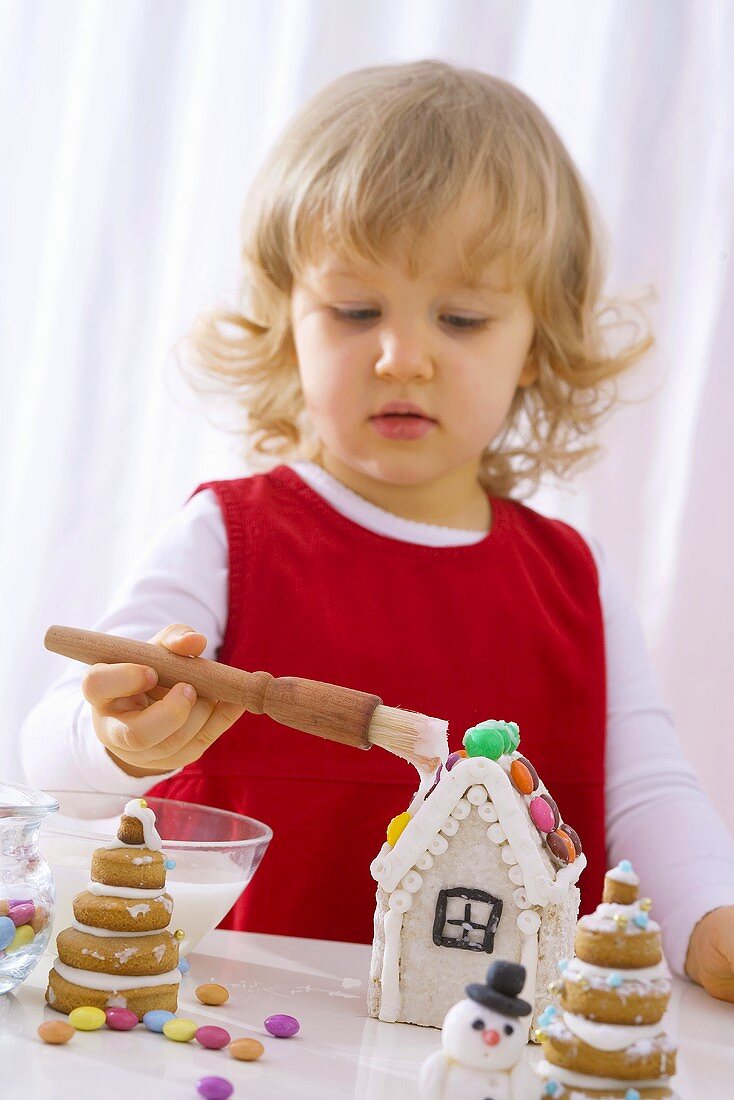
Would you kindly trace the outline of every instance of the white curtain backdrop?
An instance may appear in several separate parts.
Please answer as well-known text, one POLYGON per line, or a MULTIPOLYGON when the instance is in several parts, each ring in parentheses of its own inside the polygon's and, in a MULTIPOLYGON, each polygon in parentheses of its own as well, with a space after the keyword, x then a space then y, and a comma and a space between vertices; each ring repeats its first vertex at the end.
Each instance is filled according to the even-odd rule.
POLYGON ((515 82, 548 113, 597 198, 609 229, 613 259, 609 291, 634 292, 651 284, 657 347, 625 385, 628 398, 604 428, 605 457, 570 489, 544 489, 531 503, 597 534, 637 603, 662 687, 689 752, 723 814, 734 827, 729 721, 734 708, 731 471, 734 467, 732 348, 734 341, 734 4, 717 0, 371 0, 0 0, 0 326, 2 386, 0 405, 0 598, 2 610, 0 778, 23 782, 17 751, 19 723, 63 664, 42 648, 43 631, 53 622, 89 626, 151 537, 200 480, 243 473, 231 438, 212 429, 179 378, 172 350, 199 310, 236 285, 238 220, 247 185, 266 150, 293 110, 321 85, 350 68, 428 57, 479 68, 515 82))

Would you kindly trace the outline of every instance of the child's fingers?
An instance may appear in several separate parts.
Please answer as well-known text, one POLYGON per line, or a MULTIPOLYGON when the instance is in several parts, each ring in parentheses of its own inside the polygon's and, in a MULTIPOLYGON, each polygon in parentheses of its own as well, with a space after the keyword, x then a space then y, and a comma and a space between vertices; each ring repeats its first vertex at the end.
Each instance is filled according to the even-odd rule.
POLYGON ((118 714, 106 714, 102 723, 107 745, 111 750, 136 754, 134 763, 147 766, 137 754, 155 747, 172 734, 184 727, 196 702, 196 692, 190 685, 179 683, 165 693, 164 697, 150 704, 146 709, 118 714))
POLYGON ((101 712, 106 711, 115 700, 138 695, 147 691, 157 682, 157 674, 151 669, 143 665, 127 663, 117 664, 95 664, 86 672, 81 685, 83 694, 93 707, 101 712))
POLYGON ((159 631, 151 640, 151 644, 161 645, 170 651, 180 655, 189 656, 198 656, 206 649, 207 640, 205 636, 184 624, 172 624, 159 631))
POLYGON ((130 762, 146 768, 159 768, 166 770, 182 767, 198 759, 244 712, 244 708, 228 702, 217 702, 207 699, 199 699, 188 722, 179 730, 172 734, 145 754, 136 754, 135 760, 130 762))

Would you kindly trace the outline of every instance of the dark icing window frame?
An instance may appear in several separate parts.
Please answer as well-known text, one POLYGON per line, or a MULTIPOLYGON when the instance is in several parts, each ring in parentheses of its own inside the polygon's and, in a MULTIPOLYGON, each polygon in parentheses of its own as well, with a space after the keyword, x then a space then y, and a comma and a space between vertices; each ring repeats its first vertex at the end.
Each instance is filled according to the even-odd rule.
POLYGON ((503 905, 503 900, 485 891, 461 887, 439 890, 435 913, 432 936, 434 944, 440 946, 482 952, 489 954, 494 950, 494 940, 501 917, 503 905), (463 936, 459 938, 443 935, 446 925, 463 925, 469 923, 475 931, 484 928, 485 932, 482 943, 473 942, 463 936), (448 900, 459 897, 466 902, 463 920, 447 920, 448 900), (471 905, 474 901, 489 905, 490 910, 487 924, 471 921, 471 905))

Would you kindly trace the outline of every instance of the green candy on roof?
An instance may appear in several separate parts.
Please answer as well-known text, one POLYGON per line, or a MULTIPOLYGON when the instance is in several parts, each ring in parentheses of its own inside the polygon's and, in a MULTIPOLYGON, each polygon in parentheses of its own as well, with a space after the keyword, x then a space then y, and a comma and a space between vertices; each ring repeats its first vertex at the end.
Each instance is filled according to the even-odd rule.
POLYGON ((487 720, 472 727, 466 731, 463 740, 463 744, 469 757, 486 757, 496 760, 504 754, 513 752, 518 746, 520 741, 519 728, 516 722, 506 722, 498 720, 487 720))

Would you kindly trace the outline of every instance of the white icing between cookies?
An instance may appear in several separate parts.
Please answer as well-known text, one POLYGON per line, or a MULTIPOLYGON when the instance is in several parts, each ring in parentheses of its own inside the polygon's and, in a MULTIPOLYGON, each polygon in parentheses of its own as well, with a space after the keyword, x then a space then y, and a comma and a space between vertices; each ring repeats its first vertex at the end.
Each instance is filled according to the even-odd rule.
POLYGON ((112 931, 87 925, 74 919, 70 927, 72 927, 81 932, 103 938, 137 937, 154 935, 167 930, 164 928, 153 930, 139 931, 141 930, 124 932, 120 931, 112 931))
POLYGON ((587 1045, 597 1050, 608 1052, 618 1052, 629 1048, 638 1042, 654 1039, 664 1035, 664 1030, 659 1023, 652 1025, 629 1025, 602 1023, 590 1020, 583 1016, 564 1012, 563 1019, 570 1032, 587 1045))
POLYGON ((153 889, 148 889, 114 886, 94 881, 90 879, 85 888, 88 892, 96 896, 108 896, 132 898, 151 898, 149 899, 162 898, 165 896, 165 886, 153 889))
POLYGON ((583 1074, 557 1066, 544 1059, 537 1064, 537 1071, 542 1077, 559 1081, 563 1084, 591 1090, 597 1090, 603 1088, 608 1088, 617 1090, 633 1088, 641 1089, 646 1088, 667 1086, 671 1077, 663 1076, 652 1079, 626 1080, 583 1074))
POLYGON ((661 980, 670 981, 671 975, 664 957, 659 963, 649 967, 621 969, 617 967, 604 967, 586 962, 575 956, 569 964, 563 975, 566 980, 577 981, 583 977, 592 984, 608 986, 608 979, 611 974, 619 975, 623 984, 628 983, 651 983, 661 980))
POLYGON ((117 975, 95 972, 69 966, 63 963, 56 957, 52 967, 64 980, 83 988, 115 992, 124 989, 151 987, 162 985, 180 984, 181 972, 176 969, 156 975, 145 975, 133 976, 117 975))
POLYGON ((625 871, 616 866, 606 872, 605 877, 613 881, 622 883, 633 886, 639 886, 639 876, 633 871, 625 871))

